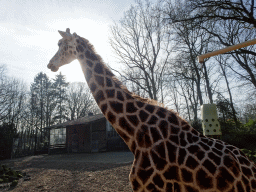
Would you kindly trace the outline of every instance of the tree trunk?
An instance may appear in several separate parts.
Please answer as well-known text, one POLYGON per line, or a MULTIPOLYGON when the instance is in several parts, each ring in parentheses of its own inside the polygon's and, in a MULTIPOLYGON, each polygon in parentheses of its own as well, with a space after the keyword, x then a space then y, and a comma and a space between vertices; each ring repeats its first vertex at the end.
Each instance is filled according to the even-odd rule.
POLYGON ((213 104, 212 94, 210 86, 209 79, 206 66, 205 63, 205 62, 202 63, 204 70, 204 74, 206 82, 206 86, 208 94, 209 99, 211 104, 213 104))
POLYGON ((222 64, 220 63, 222 62, 219 62, 223 75, 224 76, 228 91, 230 99, 230 104, 232 111, 232 115, 236 125, 237 128, 239 125, 236 115, 236 112, 233 104, 233 100, 232 95, 229 84, 227 77, 226 72, 222 64))

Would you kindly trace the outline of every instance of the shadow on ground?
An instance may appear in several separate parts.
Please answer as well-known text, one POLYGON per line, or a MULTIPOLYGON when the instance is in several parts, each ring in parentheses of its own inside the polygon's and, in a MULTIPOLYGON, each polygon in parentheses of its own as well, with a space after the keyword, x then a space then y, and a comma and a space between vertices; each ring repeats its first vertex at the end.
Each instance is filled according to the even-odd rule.
POLYGON ((21 170, 29 168, 33 168, 56 169, 60 169, 76 171, 101 171, 106 169, 110 169, 127 165, 132 164, 134 157, 131 152, 106 152, 102 153, 87 153, 73 154, 75 153, 67 154, 45 155, 32 156, 20 158, 9 160, 0 161, 0 164, 6 164, 10 167, 21 170))

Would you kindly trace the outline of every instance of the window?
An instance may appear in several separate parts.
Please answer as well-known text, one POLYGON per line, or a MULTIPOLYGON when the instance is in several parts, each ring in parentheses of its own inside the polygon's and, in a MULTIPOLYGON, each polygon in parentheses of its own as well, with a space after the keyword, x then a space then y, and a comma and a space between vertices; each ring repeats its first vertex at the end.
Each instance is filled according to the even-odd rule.
POLYGON ((107 136, 110 137, 114 137, 118 136, 118 134, 111 124, 107 121, 107 136))
POLYGON ((65 144, 66 144, 66 128, 59 128, 57 129, 51 129, 50 132, 50 145, 65 144))

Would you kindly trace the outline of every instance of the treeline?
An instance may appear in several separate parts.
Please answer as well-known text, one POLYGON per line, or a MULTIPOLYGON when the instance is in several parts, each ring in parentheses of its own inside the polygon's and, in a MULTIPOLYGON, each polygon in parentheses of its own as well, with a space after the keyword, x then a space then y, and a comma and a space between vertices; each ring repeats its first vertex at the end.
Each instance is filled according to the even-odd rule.
POLYGON ((112 48, 113 48, 119 60, 124 66, 120 72, 123 80, 132 91, 144 97, 148 97, 159 101, 185 116, 190 122, 197 122, 200 117, 200 105, 208 103, 216 103, 220 113, 220 117, 225 121, 231 119, 238 126, 241 120, 247 121, 256 117, 256 105, 255 101, 256 85, 256 57, 255 46, 250 46, 237 50, 207 59, 202 63, 198 63, 197 56, 229 46, 241 43, 256 38, 256 13, 254 1, 246 0, 227 0, 223 1, 203 0, 162 0, 155 3, 148 1, 138 0, 130 9, 125 12, 123 18, 111 27, 112 35, 110 39, 112 48))
POLYGON ((68 120, 73 120, 85 116, 90 112, 94 113, 99 112, 99 110, 96 105, 88 87, 85 83, 76 82, 74 83, 69 83, 65 81, 65 76, 60 73, 56 75, 54 79, 50 79, 46 74, 41 72, 37 74, 30 86, 30 90, 27 90, 25 84, 13 78, 6 76, 6 70, 4 65, 0 65, 0 72, 1 83, 0 88, 1 92, 0 99, 1 104, 0 107, 0 121, 3 123, 15 124, 19 131, 24 128, 35 127, 39 129, 55 124, 62 123, 68 120))
MULTIPOLYGON (((62 123, 68 120, 73 120, 88 115, 88 113, 99 113, 99 110, 91 94, 89 89, 85 83, 70 83, 66 82, 65 77, 60 73, 56 75, 54 79, 50 79, 47 75, 41 72, 37 74, 30 86, 30 91, 25 84, 13 78, 7 76, 7 71, 5 66, 1 64, 0 69, 0 126, 0 134, 8 127, 12 127, 16 134, 12 136, 21 139, 15 144, 23 149, 28 148, 31 153, 43 147, 43 143, 47 140, 46 136, 43 132, 43 128, 52 125, 62 123)), ((3 142, 5 134, 1 134, 1 139, 3 142)), ((5 148, 4 142, 1 148, 1 150, 5 148)))

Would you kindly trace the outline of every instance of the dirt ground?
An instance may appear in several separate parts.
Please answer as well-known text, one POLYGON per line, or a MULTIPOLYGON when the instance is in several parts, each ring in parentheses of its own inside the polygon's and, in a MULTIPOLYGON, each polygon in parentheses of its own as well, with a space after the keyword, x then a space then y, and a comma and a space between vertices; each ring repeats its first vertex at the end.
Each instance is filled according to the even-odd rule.
POLYGON ((2 162, 0 160, 0 164, 7 164, 14 169, 20 170, 30 176, 30 181, 25 181, 21 178, 18 184, 15 188, 10 188, 5 185, 5 187, 1 186, 0 191, 12 191, 16 192, 31 191, 60 191, 64 192, 69 191, 99 192, 104 191, 119 191, 132 192, 132 190, 129 181, 129 175, 133 159, 133 155, 129 152, 116 152, 112 153, 82 154, 47 155, 32 156, 20 159, 11 160, 2 162))

